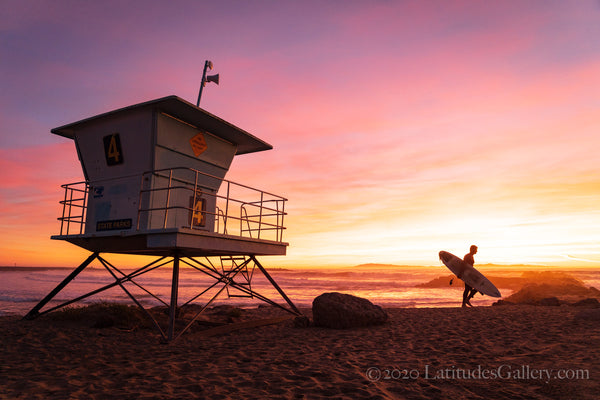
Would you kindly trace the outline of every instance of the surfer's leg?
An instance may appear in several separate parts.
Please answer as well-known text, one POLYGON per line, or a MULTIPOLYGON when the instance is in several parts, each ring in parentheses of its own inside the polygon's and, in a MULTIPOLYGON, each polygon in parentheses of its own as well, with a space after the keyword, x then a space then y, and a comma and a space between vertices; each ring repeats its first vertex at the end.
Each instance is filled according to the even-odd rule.
POLYGON ((476 289, 472 288, 470 289, 470 293, 468 294, 466 304, 472 307, 473 307, 470 303, 470 299, 473 298, 478 291, 476 289))
POLYGON ((465 288, 463 294, 462 307, 466 307, 468 302, 468 296, 471 289, 467 284, 465 284, 465 288))

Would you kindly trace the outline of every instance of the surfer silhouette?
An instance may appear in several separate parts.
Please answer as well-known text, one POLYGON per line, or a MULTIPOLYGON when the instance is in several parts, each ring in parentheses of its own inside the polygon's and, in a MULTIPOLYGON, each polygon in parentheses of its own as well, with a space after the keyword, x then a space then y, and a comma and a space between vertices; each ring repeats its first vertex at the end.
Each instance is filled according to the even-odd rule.
MULTIPOLYGON (((473 307, 470 303, 470 299, 474 297, 477 292, 477 290, 473 288, 465 282, 465 288, 463 294, 462 308, 463 307, 469 306, 473 307)), ((478 248, 474 244, 470 248, 470 252, 464 256, 463 261, 473 267, 474 263, 474 256, 477 252, 478 248)))

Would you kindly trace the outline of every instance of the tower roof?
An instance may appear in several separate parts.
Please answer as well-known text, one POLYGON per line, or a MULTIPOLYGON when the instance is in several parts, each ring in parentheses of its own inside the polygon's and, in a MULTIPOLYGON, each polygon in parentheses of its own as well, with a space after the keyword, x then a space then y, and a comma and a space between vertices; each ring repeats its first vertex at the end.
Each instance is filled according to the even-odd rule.
POLYGON ((183 121, 200 129, 205 130, 233 144, 237 145, 237 155, 273 149, 271 145, 256 137, 244 130, 174 95, 169 96, 121 108, 52 129, 52 133, 68 138, 73 139, 75 135, 75 131, 82 126, 93 123, 102 119, 120 114, 127 113, 134 110, 147 109, 155 109, 159 112, 163 112, 183 121))

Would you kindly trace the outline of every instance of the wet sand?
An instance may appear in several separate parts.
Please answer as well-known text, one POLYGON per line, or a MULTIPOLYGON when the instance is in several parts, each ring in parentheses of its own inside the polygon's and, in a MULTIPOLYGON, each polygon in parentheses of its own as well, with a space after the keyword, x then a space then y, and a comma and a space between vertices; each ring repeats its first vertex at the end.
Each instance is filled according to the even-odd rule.
MULTIPOLYGON (((0 399, 253 399, 278 398, 301 399, 345 398, 350 399, 420 399, 441 398, 464 399, 593 399, 600 393, 600 309, 587 310, 575 307, 504 306, 467 309, 454 308, 388 309, 390 320, 385 325, 347 330, 336 330, 314 327, 296 328, 292 320, 266 326, 251 327, 210 335, 199 329, 186 333, 174 343, 160 345, 156 331, 144 328, 127 331, 116 327, 92 328, 88 321, 78 323, 42 318, 26 322, 15 316, 0 317, 0 399)), ((272 318, 284 314, 270 307, 242 312, 246 318, 272 318)))

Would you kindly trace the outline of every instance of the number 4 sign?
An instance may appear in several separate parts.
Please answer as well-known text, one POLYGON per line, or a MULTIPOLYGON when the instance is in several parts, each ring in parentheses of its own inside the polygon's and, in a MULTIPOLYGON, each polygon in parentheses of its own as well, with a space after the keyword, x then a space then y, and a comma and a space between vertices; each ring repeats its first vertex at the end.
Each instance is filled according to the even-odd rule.
POLYGON ((107 165, 111 166, 121 164, 123 163, 123 158, 120 139, 118 132, 107 136, 103 138, 105 154, 107 165))
POLYGON ((203 191, 197 191, 195 196, 190 196, 190 209, 191 227, 204 227, 206 222, 205 218, 206 208, 206 204, 205 199, 201 197, 203 191))

